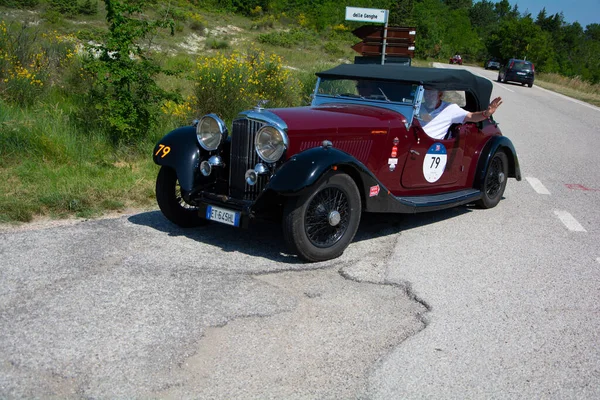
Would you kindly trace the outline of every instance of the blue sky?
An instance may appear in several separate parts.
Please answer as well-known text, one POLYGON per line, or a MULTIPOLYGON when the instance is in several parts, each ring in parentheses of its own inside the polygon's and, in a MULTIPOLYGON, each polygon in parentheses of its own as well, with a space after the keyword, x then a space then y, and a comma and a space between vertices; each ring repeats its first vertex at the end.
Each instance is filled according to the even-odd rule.
POLYGON ((527 10, 531 13, 534 21, 540 11, 545 7, 548 16, 562 11, 566 22, 571 24, 577 20, 585 30, 586 25, 593 23, 600 23, 600 0, 572 0, 568 1, 560 0, 508 0, 511 5, 517 4, 521 14, 527 10))

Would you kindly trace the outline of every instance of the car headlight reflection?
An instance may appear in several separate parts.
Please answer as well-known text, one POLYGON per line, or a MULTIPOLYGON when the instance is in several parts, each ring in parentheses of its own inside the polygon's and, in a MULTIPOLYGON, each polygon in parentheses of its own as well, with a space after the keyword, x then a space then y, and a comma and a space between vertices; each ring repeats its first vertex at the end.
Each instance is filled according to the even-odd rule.
POLYGON ((268 163, 272 163, 278 161, 282 156, 288 145, 287 136, 282 130, 270 125, 266 125, 257 132, 255 142, 255 148, 257 153, 261 159, 268 163))
POLYGON ((217 116, 213 114, 210 114, 203 117, 199 122, 196 129, 198 142, 205 150, 212 151, 217 149, 227 134, 227 130, 224 122, 217 116))

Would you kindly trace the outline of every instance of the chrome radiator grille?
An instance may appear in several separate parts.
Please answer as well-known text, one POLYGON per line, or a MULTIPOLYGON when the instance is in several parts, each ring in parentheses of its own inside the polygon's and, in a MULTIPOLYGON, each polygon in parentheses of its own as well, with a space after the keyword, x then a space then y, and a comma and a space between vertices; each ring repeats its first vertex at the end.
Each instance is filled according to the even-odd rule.
POLYGON ((252 186, 248 185, 245 180, 245 174, 248 169, 254 169, 255 165, 261 161, 255 150, 255 134, 264 124, 264 123, 244 118, 234 120, 231 138, 230 175, 229 179, 230 183, 230 196, 237 199, 248 200, 255 200, 265 187, 267 180, 267 176, 261 176, 256 185, 252 186))

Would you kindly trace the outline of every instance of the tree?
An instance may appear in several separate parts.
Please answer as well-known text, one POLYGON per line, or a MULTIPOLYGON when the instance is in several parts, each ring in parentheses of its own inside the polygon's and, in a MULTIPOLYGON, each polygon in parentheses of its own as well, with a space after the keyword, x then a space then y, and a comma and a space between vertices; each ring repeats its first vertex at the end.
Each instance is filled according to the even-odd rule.
POLYGON ((95 107, 99 121, 116 143, 130 143, 142 137, 155 124, 159 106, 166 99, 177 99, 176 94, 161 89, 156 82, 158 74, 170 72, 161 68, 157 62, 151 57, 147 47, 143 48, 140 42, 155 34, 158 30, 170 27, 173 35, 173 21, 166 16, 159 20, 146 19, 143 14, 144 7, 151 3, 147 0, 103 0, 106 7, 106 21, 109 26, 109 32, 104 43, 88 46, 90 56, 86 59, 85 68, 95 79, 89 95, 95 107))
POLYGON ((414 10, 414 0, 398 0, 391 5, 390 12, 390 25, 414 25, 415 21, 413 16, 414 10))
POLYGON ((472 25, 477 31, 479 36, 485 41, 491 33, 498 25, 498 16, 495 10, 493 1, 483 0, 474 4, 469 11, 469 17, 472 25))
POLYGON ((448 9, 446 5, 437 0, 422 0, 415 3, 414 10, 414 17, 417 24, 417 33, 415 41, 416 52, 417 56, 424 57, 437 57, 441 55, 442 48, 444 41, 445 30, 447 13, 448 9))
POLYGON ((450 8, 448 9, 455 10, 460 9, 469 10, 472 6, 472 0, 444 0, 444 3, 450 8))
POLYGON ((507 19, 505 18, 511 19, 518 18, 519 16, 518 6, 516 5, 511 9, 510 3, 506 0, 502 0, 495 4, 495 10, 499 19, 507 19))

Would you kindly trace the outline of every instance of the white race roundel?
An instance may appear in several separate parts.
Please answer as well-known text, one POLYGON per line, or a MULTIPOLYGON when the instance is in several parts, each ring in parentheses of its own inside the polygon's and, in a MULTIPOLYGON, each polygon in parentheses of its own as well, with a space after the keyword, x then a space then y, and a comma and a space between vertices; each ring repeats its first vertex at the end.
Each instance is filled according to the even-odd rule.
POLYGON ((447 161, 447 153, 446 149, 444 145, 440 143, 434 143, 428 150, 424 160, 423 167, 423 173, 425 178, 429 183, 433 183, 439 180, 443 173, 445 169, 447 161))

